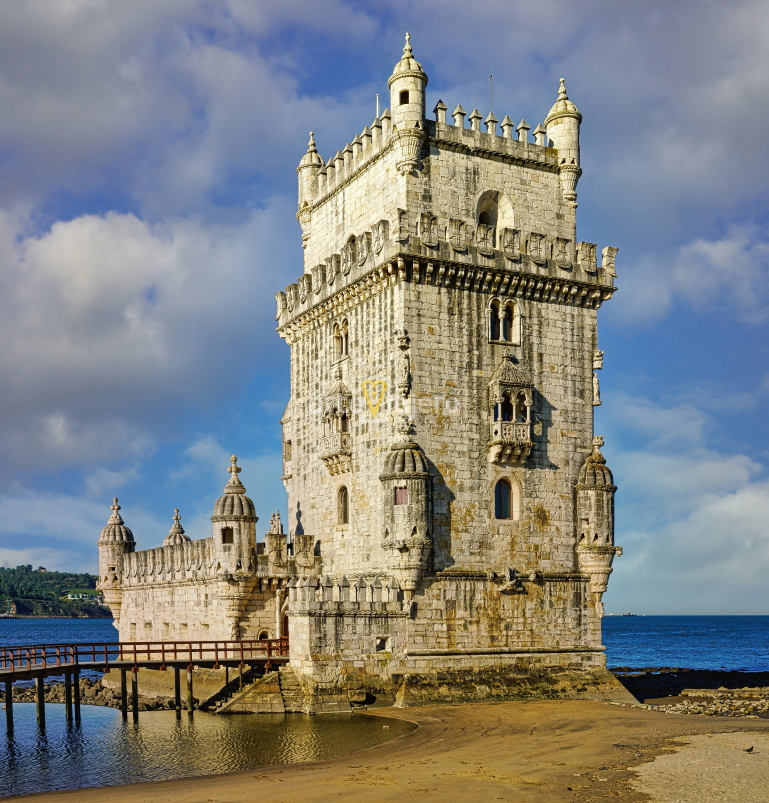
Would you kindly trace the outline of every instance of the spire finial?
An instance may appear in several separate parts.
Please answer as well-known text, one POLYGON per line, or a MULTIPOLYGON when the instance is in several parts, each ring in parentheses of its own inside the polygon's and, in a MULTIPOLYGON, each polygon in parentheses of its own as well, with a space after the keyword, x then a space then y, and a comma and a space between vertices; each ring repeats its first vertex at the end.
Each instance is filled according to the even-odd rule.
POLYGON ((412 58, 412 48, 410 44, 410 40, 411 38, 410 33, 406 32, 405 37, 405 44, 403 52, 405 58, 412 58))
POLYGON ((118 498, 114 496, 113 500, 113 504, 111 506, 112 513, 108 521, 108 524, 116 524, 120 525, 124 524, 124 522, 118 511, 122 508, 118 503, 118 498))
POLYGON ((565 86, 565 79, 560 77, 560 84, 558 96, 558 100, 567 100, 568 97, 565 86))
POLYGON ((397 426, 397 431, 402 435, 406 437, 411 437, 413 434, 413 423, 411 418, 404 412, 401 412, 397 426))
POLYGON ((233 475, 234 480, 242 470, 237 464, 237 458, 234 454, 231 457, 231 466, 226 470, 233 475))
POLYGON ((604 444, 604 440, 602 436, 595 436, 592 440, 592 452, 587 458, 589 462, 605 464, 606 461, 600 450, 604 444))
POLYGON ((175 509, 173 519, 175 522, 179 522, 181 520, 181 516, 179 514, 179 508, 175 509))
POLYGON ((314 138, 314 134, 311 130, 309 133, 308 153, 317 153, 316 144, 314 138))

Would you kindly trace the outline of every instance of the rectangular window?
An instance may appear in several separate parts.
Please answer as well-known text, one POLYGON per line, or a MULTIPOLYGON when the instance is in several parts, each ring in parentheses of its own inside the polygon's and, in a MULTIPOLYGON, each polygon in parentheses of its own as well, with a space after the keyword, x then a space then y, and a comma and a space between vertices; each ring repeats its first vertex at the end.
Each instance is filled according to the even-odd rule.
POLYGON ((394 505, 409 505, 408 487, 396 487, 394 490, 394 505))

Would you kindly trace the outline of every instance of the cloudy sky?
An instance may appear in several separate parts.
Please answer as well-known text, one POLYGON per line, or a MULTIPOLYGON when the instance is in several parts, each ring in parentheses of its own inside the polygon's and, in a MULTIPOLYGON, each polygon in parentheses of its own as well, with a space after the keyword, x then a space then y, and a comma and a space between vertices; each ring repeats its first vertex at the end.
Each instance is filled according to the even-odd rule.
POLYGON ((311 128, 326 159, 374 118, 376 92, 386 97, 386 81, 400 53, 405 29, 429 75, 428 102, 484 108, 493 73, 495 115, 541 123, 555 98, 560 75, 583 114, 579 238, 618 248, 619 293, 600 311, 600 344, 606 355, 596 427, 617 480, 617 542, 623 546, 606 599, 607 612, 769 614, 769 273, 769 67, 769 11, 758 1, 511 0, 391 2, 228 0, 6 0, 0 9, 0 565, 43 564, 49 568, 95 570, 97 537, 116 493, 141 548, 160 544, 178 505, 191 537, 205 537, 231 452, 239 455, 263 525, 271 510, 284 507, 277 421, 288 397, 287 349, 274 332, 274 293, 301 274, 302 249, 295 213, 295 170, 311 128))

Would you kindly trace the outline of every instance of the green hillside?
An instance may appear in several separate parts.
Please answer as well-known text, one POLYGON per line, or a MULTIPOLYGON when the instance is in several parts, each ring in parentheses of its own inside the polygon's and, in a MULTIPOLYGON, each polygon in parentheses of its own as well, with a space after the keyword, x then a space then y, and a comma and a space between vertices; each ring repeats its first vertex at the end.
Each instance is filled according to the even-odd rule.
POLYGON ((12 568, 0 568, 0 614, 14 609, 18 615, 53 616, 68 616, 82 618, 111 618, 109 609, 94 602, 60 599, 72 591, 95 593, 97 577, 86 573, 48 572, 42 566, 34 570, 31 564, 12 568))

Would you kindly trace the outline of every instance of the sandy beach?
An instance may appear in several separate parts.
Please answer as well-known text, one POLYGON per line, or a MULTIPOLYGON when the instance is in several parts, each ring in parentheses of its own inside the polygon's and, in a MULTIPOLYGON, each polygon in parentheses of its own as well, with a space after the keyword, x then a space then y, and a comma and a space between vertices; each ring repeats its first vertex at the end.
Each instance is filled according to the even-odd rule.
POLYGON ((233 774, 9 798, 15 800, 69 803, 116 803, 121 800, 148 803, 232 803, 258 800, 262 803, 278 803, 341 800, 394 801, 412 797, 427 801, 512 801, 530 803, 561 801, 657 801, 661 803, 766 803, 769 784, 769 721, 681 715, 607 703, 583 701, 544 701, 538 702, 380 710, 365 715, 378 717, 386 729, 389 717, 405 718, 421 726, 413 732, 392 742, 329 761, 267 767, 233 774))

